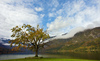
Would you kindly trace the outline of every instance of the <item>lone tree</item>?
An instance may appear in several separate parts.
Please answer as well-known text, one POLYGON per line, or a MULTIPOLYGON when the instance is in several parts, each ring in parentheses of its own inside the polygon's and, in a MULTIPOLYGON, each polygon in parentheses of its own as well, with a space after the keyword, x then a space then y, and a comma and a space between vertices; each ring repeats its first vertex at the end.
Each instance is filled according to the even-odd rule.
POLYGON ((11 29, 13 33, 11 36, 12 37, 15 39, 9 41, 9 42, 12 47, 13 43, 16 47, 17 44, 17 49, 18 49, 22 47, 32 50, 34 53, 35 51, 35 57, 38 57, 38 52, 40 48, 44 46, 44 40, 48 38, 49 38, 49 33, 48 35, 46 31, 42 31, 44 30, 41 28, 40 29, 38 24, 36 28, 31 26, 31 25, 22 24, 24 25, 21 27, 17 27, 19 26, 14 27, 11 29))

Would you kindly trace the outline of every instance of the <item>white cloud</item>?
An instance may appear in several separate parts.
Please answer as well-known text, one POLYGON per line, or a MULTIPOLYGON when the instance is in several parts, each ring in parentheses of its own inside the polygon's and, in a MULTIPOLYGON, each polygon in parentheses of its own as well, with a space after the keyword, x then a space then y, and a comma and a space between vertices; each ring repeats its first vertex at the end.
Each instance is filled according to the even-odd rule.
POLYGON ((78 32, 84 31, 86 29, 83 27, 77 27, 73 29, 67 34, 62 36, 63 35, 60 35, 52 39, 52 40, 55 39, 64 39, 72 37, 78 32))
POLYGON ((65 33, 69 31, 66 30, 73 30, 71 31, 66 35, 66 37, 65 36, 59 37, 61 38, 67 38, 67 37, 72 36, 77 32, 85 29, 92 28, 99 26, 100 26, 100 1, 99 3, 97 2, 94 3, 90 2, 91 3, 88 3, 92 5, 88 5, 83 1, 85 0, 80 0, 78 1, 76 0, 72 2, 68 2, 64 3, 62 9, 60 9, 53 14, 56 14, 57 16, 57 18, 53 21, 52 22, 47 24, 48 30, 54 32, 52 33, 56 33, 57 34, 53 34, 50 32, 52 35, 57 35, 62 33, 60 32, 65 33), (70 27, 71 27, 70 29, 66 29, 70 27), (82 27, 80 28, 76 29, 78 28, 76 27, 82 27), (91 26, 89 25, 93 25, 93 27, 91 26))
MULTIPOLYGON (((56 6, 57 8, 59 4, 58 0, 51 0, 48 2, 48 6, 56 8, 56 6)), ((53 8, 53 10, 54 10, 54 9, 53 8)))
MULTIPOLYGON (((49 27, 48 30, 48 32, 52 33, 52 35, 60 35, 67 32, 71 29, 69 28, 71 27, 67 27, 71 25, 69 24, 74 24, 74 20, 75 21, 73 18, 68 18, 66 21, 66 18, 61 17, 63 16, 58 16, 53 22, 49 23, 47 23, 47 27, 49 27), (65 31, 66 31, 66 32, 65 32, 65 31)), ((76 25, 74 25, 74 26, 75 26, 76 25)))
MULTIPOLYGON (((49 27, 48 30, 49 31, 59 31, 64 30, 64 28, 68 27, 69 26, 71 25, 69 24, 74 24, 74 21, 76 21, 72 18, 68 18, 66 21, 66 18, 61 17, 63 16, 58 16, 53 22, 49 23, 47 23, 47 27, 49 27)), ((59 33, 60 32, 58 32, 58 33, 59 33)))
MULTIPOLYGON (((51 41, 55 39, 65 39, 73 37, 77 32, 80 32, 85 30, 85 28, 83 27, 77 27, 73 29, 67 34, 65 35, 59 35, 53 38, 47 39, 45 42, 51 41)), ((50 35, 53 36, 55 35, 50 35)), ((55 33, 56 33, 56 32, 55 31, 55 33)))
POLYGON ((50 23, 50 25, 48 22, 47 27, 49 27, 48 31, 54 30, 58 30, 59 28, 58 24, 59 25, 61 25, 61 23, 62 17, 60 16, 56 18, 55 21, 50 23))
POLYGON ((23 2, 25 0, 17 0, 19 1, 15 0, 0 0, 0 37, 10 38, 11 32, 11 30, 10 29, 15 26, 25 24, 23 23, 27 24, 31 24, 33 26, 37 26, 35 25, 41 23, 41 17, 40 19, 36 12, 32 9, 27 8, 23 2), (16 6, 12 3, 16 3, 17 5, 16 6))
MULTIPOLYGON (((100 1, 98 0, 91 0, 88 4, 83 0, 78 0, 62 2, 62 3, 57 0, 43 1, 41 2, 42 1, 32 0, 0 0, 0 30, 1 34, 0 32, 0 37, 10 37, 11 33, 11 28, 17 25, 22 25, 23 23, 30 24, 34 26, 37 24, 41 23, 45 24, 46 22, 49 31, 51 32, 48 32, 52 35, 60 35, 64 33, 66 33, 72 30, 74 31, 75 29, 73 28, 81 27, 86 28, 84 29, 100 26, 100 1), (47 23, 47 20, 42 22, 41 20, 43 19, 44 20, 44 19, 48 20, 49 19, 49 21, 48 22, 52 22, 50 23, 47 23), (47 4, 49 4, 46 7, 44 6, 47 4), (35 2, 39 2, 40 3, 37 3, 35 2), (44 4, 45 2, 46 4, 44 4), (49 16, 49 18, 47 17, 49 16), (53 20, 54 18, 54 22, 53 20)), ((80 31, 80 29, 79 29, 76 31, 80 31)))
POLYGON ((42 11, 44 9, 40 7, 36 7, 35 10, 38 11, 42 11))
POLYGON ((40 16, 42 19, 45 15, 46 14, 40 14, 40 16))
POLYGON ((59 2, 56 0, 52 0, 52 4, 55 8, 56 7, 59 5, 59 2))
POLYGON ((53 13, 49 13, 49 17, 54 17, 54 14, 53 13))

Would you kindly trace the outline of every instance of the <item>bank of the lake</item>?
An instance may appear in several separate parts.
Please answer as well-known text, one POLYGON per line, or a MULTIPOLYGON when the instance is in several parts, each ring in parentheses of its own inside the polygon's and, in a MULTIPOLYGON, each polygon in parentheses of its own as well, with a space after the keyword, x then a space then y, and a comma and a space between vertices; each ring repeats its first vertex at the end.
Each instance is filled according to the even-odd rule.
POLYGON ((54 58, 43 58, 41 59, 17 59, 5 60, 1 60, 4 61, 100 61, 100 60, 93 60, 81 59, 66 59, 54 58))
MULTIPOLYGON (((57 58, 60 59, 58 58, 63 59, 81 59, 94 60, 99 60, 100 61, 100 52, 82 52, 78 53, 72 52, 69 52, 65 53, 50 53, 46 54, 48 53, 44 54, 39 54, 39 57, 50 58, 57 58)), ((15 59, 19 59, 27 57, 34 57, 36 55, 32 54, 2 54, 4 55, 0 55, 0 60, 4 60, 15 59)))

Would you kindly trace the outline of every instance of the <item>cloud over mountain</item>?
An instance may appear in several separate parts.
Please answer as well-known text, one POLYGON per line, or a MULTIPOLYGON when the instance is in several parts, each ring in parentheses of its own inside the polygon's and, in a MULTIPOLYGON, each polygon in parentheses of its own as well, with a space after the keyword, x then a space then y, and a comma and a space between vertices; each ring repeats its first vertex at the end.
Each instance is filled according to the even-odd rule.
MULTIPOLYGON (((50 22, 52 23, 47 23, 48 31, 53 31, 51 33, 55 35, 59 35, 58 34, 69 32, 68 33, 72 32, 72 35, 73 34, 77 33, 76 32, 76 29, 77 31, 77 32, 83 30, 83 28, 88 29, 88 28, 92 28, 100 26, 100 1, 96 0, 95 1, 95 3, 93 0, 89 1, 81 0, 75 0, 73 1, 69 2, 71 1, 69 1, 63 4, 62 3, 62 8, 61 8, 58 10, 57 10, 52 14, 49 14, 50 17, 53 17, 54 15, 53 14, 55 14, 55 17, 54 21, 50 22), (81 28, 79 29, 78 30, 77 29, 77 28, 81 28), (74 31, 73 33, 72 31, 74 31)), ((67 39, 67 36, 66 37, 67 39)))
POLYGON ((98 0, 93 1, 95 0, 41 0, 43 1, 39 0, 0 0, 0 38, 4 37, 5 38, 10 38, 11 32, 11 30, 9 29, 13 28, 13 27, 18 25, 19 26, 23 25, 24 23, 27 24, 31 24, 33 26, 37 26, 35 25, 40 24, 42 28, 43 26, 45 31, 47 29, 49 34, 51 35, 49 36, 55 36, 53 35, 59 36, 65 33, 69 33, 60 38, 66 38, 74 34, 79 31, 83 31, 82 30, 91 28, 98 27, 100 26, 100 1, 98 0))

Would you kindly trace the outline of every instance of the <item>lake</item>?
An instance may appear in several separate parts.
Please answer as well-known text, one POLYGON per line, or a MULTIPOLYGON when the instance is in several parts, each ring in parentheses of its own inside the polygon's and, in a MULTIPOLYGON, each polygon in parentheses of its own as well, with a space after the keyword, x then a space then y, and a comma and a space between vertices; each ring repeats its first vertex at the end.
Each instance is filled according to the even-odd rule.
MULTIPOLYGON (((46 54, 48 53, 44 54, 40 54, 39 56, 41 57, 50 58, 61 58, 74 59, 89 59, 96 60, 100 60, 100 53, 98 52, 87 52, 83 53, 85 52, 77 53, 68 52, 66 53, 50 53, 46 54)), ((2 54, 4 55, 0 55, 0 60, 14 59, 16 59, 28 57, 33 57, 35 55, 33 54, 2 54)))

